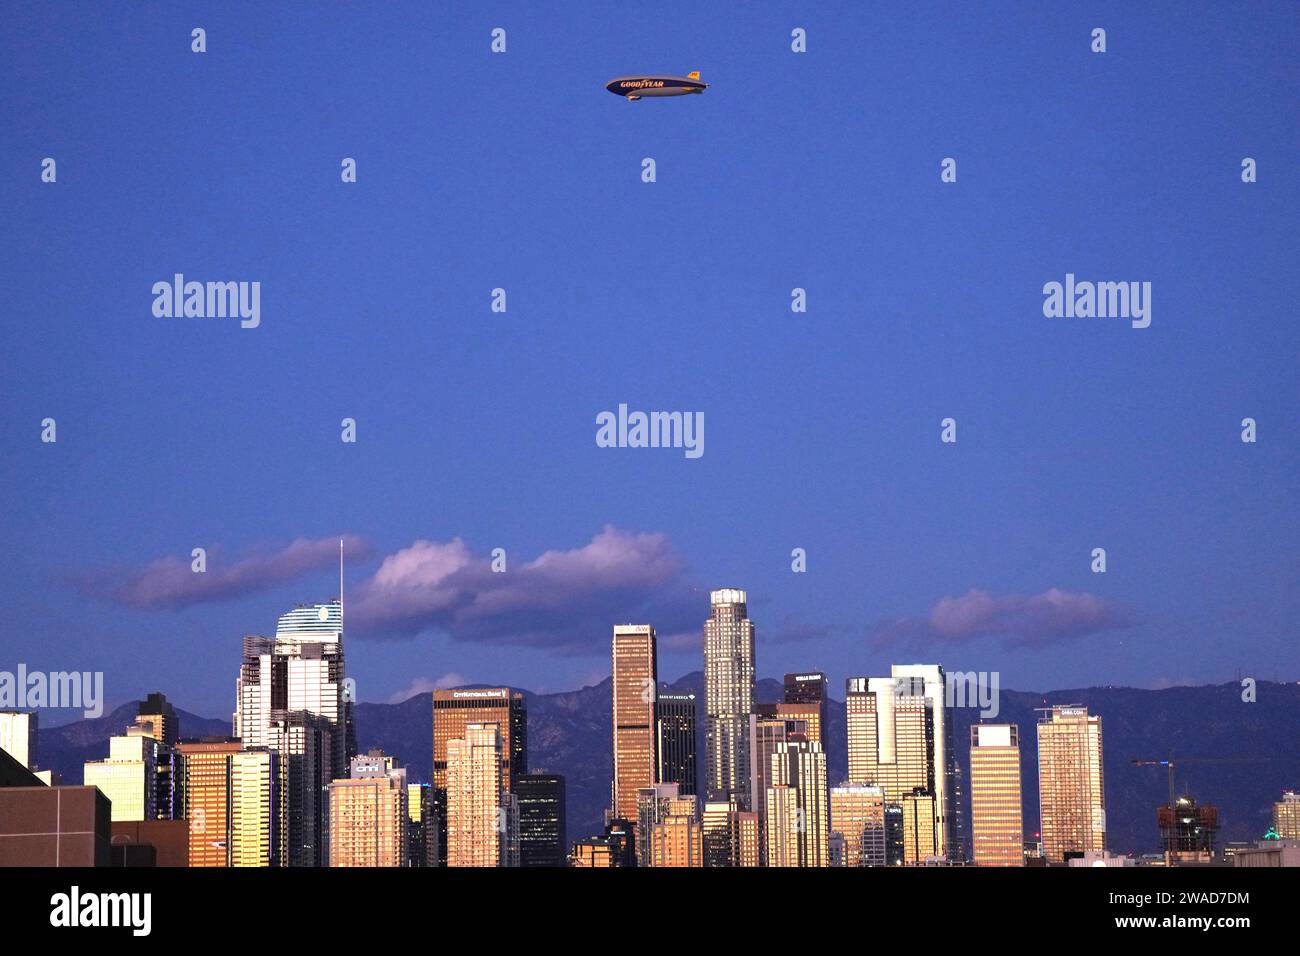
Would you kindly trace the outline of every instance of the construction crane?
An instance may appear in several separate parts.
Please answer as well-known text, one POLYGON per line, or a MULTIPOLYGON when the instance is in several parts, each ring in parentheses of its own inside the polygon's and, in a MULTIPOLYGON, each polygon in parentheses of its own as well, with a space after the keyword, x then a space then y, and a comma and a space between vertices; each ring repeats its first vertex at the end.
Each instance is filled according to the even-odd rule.
POLYGON ((1132 758, 1131 763, 1136 766, 1163 766, 1167 768, 1168 782, 1169 806, 1172 810, 1175 805, 1174 772, 1176 765, 1217 765, 1264 762, 1271 758, 1264 757, 1196 758, 1198 757, 1178 758, 1176 762, 1172 750, 1165 759, 1152 759, 1132 758))

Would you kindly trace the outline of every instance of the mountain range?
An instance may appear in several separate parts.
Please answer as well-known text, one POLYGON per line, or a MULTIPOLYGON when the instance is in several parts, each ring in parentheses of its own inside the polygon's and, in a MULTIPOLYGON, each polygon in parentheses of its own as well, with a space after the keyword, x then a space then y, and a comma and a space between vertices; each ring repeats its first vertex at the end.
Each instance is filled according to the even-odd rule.
MULTIPOLYGON (((1117 852, 1151 852, 1158 849, 1155 808, 1167 800, 1168 782, 1165 767, 1132 765, 1132 760, 1174 757, 1176 787, 1219 809, 1221 842, 1257 839, 1270 826, 1272 805, 1284 789, 1300 789, 1300 684, 1258 683, 1255 702, 1243 703, 1241 687, 1235 683, 1156 690, 1110 687, 1037 692, 1001 691, 996 722, 1020 726, 1025 837, 1031 840, 1038 829, 1036 707, 1075 703, 1102 717, 1109 848, 1117 852)), ((569 841, 601 832, 609 800, 612 760, 611 681, 553 695, 526 693, 530 769, 565 775, 569 841)), ((430 780, 432 758, 431 693, 421 693, 396 704, 358 703, 354 714, 359 749, 381 748, 407 766, 411 780, 430 780)), ((84 761, 106 757, 108 737, 122 732, 136 714, 136 704, 126 704, 106 715, 39 730, 39 766, 60 772, 67 783, 81 783, 84 761)), ((847 760, 844 702, 831 700, 827 733, 828 780, 834 785, 846 776, 847 760)), ((980 721, 977 708, 952 708, 955 744, 964 779, 969 779, 969 726, 980 721)), ((698 754, 703 754, 703 674, 696 671, 660 686, 664 692, 697 694, 698 754)), ((203 718, 177 709, 183 737, 229 734, 231 721, 203 718)), ((782 683, 766 678, 755 683, 755 702, 772 703, 781 699, 782 683)), ((964 796, 969 820, 969 789, 964 796)))

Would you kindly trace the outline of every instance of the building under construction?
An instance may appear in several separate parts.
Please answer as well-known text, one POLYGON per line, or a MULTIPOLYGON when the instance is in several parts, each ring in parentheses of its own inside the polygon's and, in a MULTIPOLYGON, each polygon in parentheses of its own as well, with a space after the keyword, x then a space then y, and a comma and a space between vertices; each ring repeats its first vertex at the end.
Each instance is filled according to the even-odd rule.
POLYGON ((1157 822, 1160 833, 1162 848, 1171 862, 1207 860, 1213 857, 1218 824, 1217 809, 1212 805, 1198 805, 1192 796, 1184 795, 1177 798, 1171 807, 1168 803, 1157 808, 1157 822))

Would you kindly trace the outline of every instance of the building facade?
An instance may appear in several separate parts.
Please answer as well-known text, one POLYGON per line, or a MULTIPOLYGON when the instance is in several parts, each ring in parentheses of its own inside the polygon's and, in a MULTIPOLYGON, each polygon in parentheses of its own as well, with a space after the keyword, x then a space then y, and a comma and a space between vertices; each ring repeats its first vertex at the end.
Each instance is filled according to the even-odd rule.
POLYGON ((334 867, 402 867, 409 864, 409 799, 405 770, 395 766, 392 760, 374 752, 351 761, 351 777, 333 781, 329 793, 329 866, 334 867))
POLYGON ((819 743, 825 751, 827 744, 825 733, 829 718, 828 705, 828 680, 822 672, 786 673, 783 680, 783 701, 776 706, 776 715, 804 720, 806 726, 804 731, 809 741, 819 743))
POLYGON ((464 737, 447 740, 447 865, 453 867, 493 867, 518 865, 519 839, 518 801, 506 792, 502 734, 497 724, 470 723, 464 727, 464 737))
POLYGON ((180 740, 175 748, 181 757, 183 800, 189 831, 189 867, 225 867, 231 865, 229 855, 230 821, 230 758, 241 750, 241 742, 237 739, 180 740))
POLYGON ((570 866, 583 868, 632 867, 637 866, 633 825, 628 821, 614 818, 606 826, 604 834, 575 842, 570 858, 570 866))
POLYGON ((951 723, 946 705, 946 679, 939 665, 893 665, 890 677, 849 678, 846 684, 846 708, 849 783, 880 786, 887 804, 900 807, 908 795, 925 794, 934 798, 929 803, 935 813, 935 820, 923 830, 933 832, 938 855, 955 860, 964 857, 956 756, 951 739, 951 723))
POLYGON ((837 864, 849 867, 870 866, 885 866, 887 862, 886 846, 885 801, 882 789, 875 786, 844 784, 829 791, 830 829, 833 835, 837 834, 840 845, 840 859, 837 864))
POLYGON ((779 745, 772 757, 772 771, 767 800, 767 865, 773 867, 821 867, 829 865, 829 817, 825 755, 820 746, 796 734, 792 739, 779 745))
POLYGON ((742 810, 736 800, 705 803, 701 822, 703 849, 703 865, 707 867, 757 867, 761 865, 759 816, 757 812, 742 810))
POLYGON ((135 723, 139 726, 147 726, 151 735, 161 744, 167 747, 172 747, 178 742, 180 726, 174 707, 161 692, 154 692, 138 703, 135 723))
POLYGON ((280 755, 268 748, 242 750, 229 756, 229 867, 279 867, 287 865, 287 853, 285 825, 288 811, 280 786, 281 778, 280 755))
POLYGON ((515 790, 519 803, 519 829, 520 863, 521 867, 564 867, 567 863, 566 805, 565 778, 561 775, 538 772, 517 776, 515 790))
POLYGON ((657 663, 655 631, 651 625, 618 625, 613 628, 612 651, 613 759, 612 804, 614 817, 635 819, 638 789, 655 784, 658 765, 656 708, 657 688, 657 663))
POLYGON ((154 692, 138 703, 134 726, 157 741, 155 789, 155 818, 161 820, 184 819, 183 792, 180 784, 182 775, 181 758, 174 748, 179 738, 180 723, 173 707, 162 693, 154 692))
POLYGON ((335 739, 335 729, 326 717, 306 711, 277 711, 272 713, 264 738, 269 749, 277 752, 281 798, 286 807, 286 839, 287 866, 312 867, 328 865, 329 790, 332 782, 329 776, 332 770, 331 748, 335 739))
MULTIPOLYGON (((694 797, 682 798, 690 807, 686 812, 670 812, 654 825, 650 836, 649 865, 657 867, 699 867, 703 865, 701 825, 694 812, 694 797)), ((679 806, 675 810, 686 809, 679 806)))
POLYGON ((979 724, 971 727, 970 774, 971 806, 971 828, 974 864, 984 866, 1024 866, 1020 752, 1017 726, 1013 724, 979 724))
POLYGON ((933 795, 922 793, 906 795, 902 801, 903 864, 908 865, 918 865, 931 863, 942 857, 941 843, 937 827, 937 812, 933 795))
POLYGON ((280 617, 274 637, 249 636, 244 638, 244 654, 238 682, 233 736, 239 737, 247 748, 274 747, 272 721, 285 713, 302 711, 323 717, 329 728, 328 770, 321 779, 322 788, 333 779, 346 779, 351 755, 347 741, 347 711, 350 702, 346 700, 342 605, 338 600, 330 603, 300 606, 280 617))
POLYGON ((711 591, 711 615, 704 625, 705 698, 706 709, 704 794, 708 801, 724 801, 734 798, 748 809, 751 798, 749 720, 752 711, 755 674, 754 626, 747 613, 746 591, 728 588, 711 591))
POLYGON ((695 814, 696 803, 694 796, 682 796, 678 783, 657 783, 640 789, 637 794, 635 814, 630 819, 633 824, 635 855, 638 866, 652 866, 651 850, 654 827, 670 815, 695 814))
POLYGON ((1051 862, 1061 862, 1068 856, 1105 851, 1106 829, 1103 768, 1102 724, 1100 716, 1090 715, 1084 707, 1053 706, 1037 724, 1039 769, 1040 822, 1044 856, 1051 862))
POLYGON ((750 807, 758 816, 760 857, 761 865, 767 865, 767 822, 769 817, 768 792, 772 782, 772 758, 779 746, 799 735, 806 736, 806 723, 802 720, 777 716, 774 711, 764 715, 761 708, 756 708, 756 713, 750 715, 749 741, 751 753, 749 764, 751 775, 750 788, 751 796, 750 807))
POLYGON ((6 752, 26 768, 34 772, 37 770, 37 752, 38 714, 33 712, 3 711, 0 715, 0 749, 6 752))
POLYGON ((524 695, 507 687, 433 691, 432 707, 433 735, 433 786, 446 790, 448 783, 448 743, 453 739, 464 739, 466 728, 472 724, 495 724, 502 739, 502 787, 508 791, 512 789, 515 777, 527 772, 527 715, 524 695))
POLYGON ((677 783, 682 795, 698 795, 696 695, 659 693, 656 702, 657 746, 657 765, 656 783, 677 783))
POLYGON ((111 802, 111 821, 116 822, 139 821, 156 819, 158 742, 133 725, 126 735, 110 737, 108 759, 96 761, 87 761, 84 766, 84 785, 98 787, 111 802))
POLYGON ((1300 792, 1290 791, 1284 791, 1282 798, 1273 805, 1272 821, 1273 829, 1281 840, 1300 840, 1300 792))
MULTIPOLYGON (((111 854, 111 825, 109 800, 96 786, 58 786, 28 785, 35 780, 26 780, 22 785, 0 786, 0 867, 88 867, 109 865, 111 854)), ((16 930, 11 924, 6 930, 14 952, 21 952, 16 930)), ((17 921, 17 906, 10 901, 6 905, 6 923, 17 921)))

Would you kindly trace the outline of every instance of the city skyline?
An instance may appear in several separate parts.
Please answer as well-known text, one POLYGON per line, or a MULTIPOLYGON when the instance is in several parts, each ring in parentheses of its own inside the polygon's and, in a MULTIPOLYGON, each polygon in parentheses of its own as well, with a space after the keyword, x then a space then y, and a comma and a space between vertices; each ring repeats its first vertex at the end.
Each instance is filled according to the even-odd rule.
MULTIPOLYGON (((611 826, 629 825, 640 866, 781 866, 874 865, 903 864, 969 860, 971 842, 995 817, 1000 849, 987 862, 1003 866, 1026 834, 1019 796, 1020 759, 1015 725, 981 723, 970 725, 970 802, 976 833, 963 824, 962 777, 952 737, 954 706, 996 717, 998 682, 987 675, 946 674, 941 665, 894 664, 888 677, 857 677, 846 680, 847 771, 837 785, 821 743, 828 724, 826 676, 808 668, 785 675, 775 704, 754 700, 753 619, 747 615, 747 591, 724 587, 711 592, 705 632, 705 720, 735 722, 744 705, 743 756, 722 760, 719 766, 743 765, 744 773, 723 772, 725 799, 698 800, 664 776, 666 768, 686 782, 697 776, 700 759, 682 740, 672 744, 676 760, 660 760, 659 743, 676 733, 656 724, 695 696, 658 693, 653 625, 615 625, 610 669, 613 767, 606 832, 590 839, 610 843, 611 826), (645 822, 641 797, 662 792, 677 807, 645 822), (1000 782, 989 786, 990 759, 1003 761, 1000 782), (633 800, 623 807, 620 779, 633 800), (834 829, 837 814, 850 832, 834 829), (711 691, 708 658, 715 658, 711 691), (1013 758, 997 757, 1010 745, 1013 758)), ((384 788, 388 809, 380 812, 378 792, 333 771, 332 743, 339 740, 354 778, 397 772, 403 757, 371 750, 369 760, 358 759, 342 664, 346 622, 341 601, 296 607, 277 618, 276 638, 244 638, 231 740, 194 740, 179 730, 176 710, 163 693, 140 700, 134 722, 109 741, 108 758, 85 762, 85 779, 110 799, 113 825, 179 818, 189 792, 187 754, 197 754, 200 786, 211 788, 202 761, 213 748, 224 762, 227 791, 241 798, 226 809, 225 865, 325 866, 326 817, 366 831, 329 860, 387 859, 389 866, 443 856, 445 865, 520 865, 520 804, 513 782, 529 773, 527 704, 522 694, 509 688, 443 690, 432 694, 435 801, 418 801, 430 843, 407 844, 407 770, 384 788), (368 829, 385 816, 401 824, 378 843, 368 829), (332 796, 352 801, 340 818, 332 796), (466 812, 476 823, 456 824, 466 812)), ((1042 856, 1058 865, 1074 854, 1107 854, 1105 787, 1101 770, 1101 717, 1078 705, 1044 707, 1037 734, 1042 856)), ((0 714, 0 730, 15 747, 29 751, 34 722, 25 714, 0 714)), ((1215 807, 1200 810, 1214 829, 1215 807)), ((538 833, 536 814, 530 814, 530 832, 538 833)), ((1034 840, 1022 841, 1027 862, 1034 840)))
POLYGON ((190 53, 188 29, 126 10, 112 23, 85 9, 15 8, 0 43, 7 199, 10 309, 40 319, 6 324, 0 481, 12 508, 0 568, 6 666, 103 671, 112 702, 175 684, 201 714, 221 711, 228 690, 200 663, 298 600, 332 596, 330 547, 340 533, 357 537, 349 572, 358 599, 352 637, 369 647, 349 668, 364 701, 455 678, 552 690, 581 686, 603 670, 610 623, 654 620, 664 674, 687 673, 697 648, 691 589, 742 581, 756 597, 768 674, 815 664, 837 685, 855 669, 878 674, 900 656, 1003 674, 1008 686, 1209 683, 1235 675, 1300 676, 1295 569, 1300 436, 1293 411, 1297 278, 1289 256, 1300 203, 1286 164, 1300 149, 1293 122, 1292 10, 1268 3, 1241 18, 1204 5, 1106 10, 1111 50, 1093 54, 1085 16, 1012 2, 1002 27, 983 10, 922 2, 897 19, 800 10, 809 52, 793 53, 786 7, 760 2, 754 18, 669 0, 658 18, 618 10, 592 20, 523 7, 509 14, 510 52, 492 54, 486 27, 471 10, 340 8, 307 32, 280 18, 251 29, 246 10, 212 11, 209 52, 190 53), (1044 316, 1043 285, 1070 276, 1151 282, 1152 325, 1044 316), (595 416, 620 407, 692 410, 708 419, 706 453, 597 446, 595 416), (261 324, 153 315, 151 286, 174 276, 261 282, 261 324), (603 90, 608 77, 655 67, 702 71, 708 94, 627 104, 603 90), (524 77, 559 76, 561 96, 531 98, 505 122, 485 104, 516 104, 524 77), (628 250, 644 244, 691 250, 647 265, 628 250), (62 42, 76 43, 77 69, 54 68, 62 42), (468 78, 473 95, 447 96, 446 72, 468 78), (58 160, 58 182, 41 182, 42 157, 58 160), (357 160, 357 182, 339 181, 342 158, 357 160), (1242 157, 1258 161, 1258 181, 1241 181, 1242 157), (58 421, 57 443, 39 440, 45 417, 58 421), (207 572, 190 574, 193 549, 206 549, 207 572), (1256 443, 1239 440, 1245 417, 1259 423, 1256 443), (755 75, 786 78, 754 97, 755 75), (508 312, 491 311, 495 288, 509 292, 508 312), (655 183, 639 179, 645 157, 659 164, 655 183), (793 288, 807 292, 807 312, 791 312, 793 288), (356 422, 356 443, 339 441, 344 418, 356 422), (955 183, 940 179, 945 157, 959 164, 955 183), (1106 573, 1091 570, 1093 549, 1107 550, 1106 573), (337 86, 329 110, 310 91, 337 86), (951 416, 958 441, 939 440, 951 416), (489 570, 498 547, 509 570, 489 570))
POLYGON ((955 927, 1020 942, 1119 931, 1141 946, 1180 928, 1230 945, 1239 929, 1287 927, 1285 868, 1300 868, 1300 322, 1300 179, 1300 0, 829 3, 441 4, 418 0, 141 6, 0 0, 0 289, 0 499, 6 506, 0 562, 0 939, 192 941, 205 932, 306 945, 422 946, 456 925, 593 940, 646 887, 651 932, 692 920, 722 939, 772 946, 771 925, 807 925, 731 904, 748 870, 785 900, 815 887, 851 885, 862 906, 810 925, 838 929, 867 919, 939 941, 955 927), (672 870, 600 878, 588 868, 672 870))

